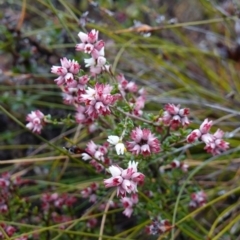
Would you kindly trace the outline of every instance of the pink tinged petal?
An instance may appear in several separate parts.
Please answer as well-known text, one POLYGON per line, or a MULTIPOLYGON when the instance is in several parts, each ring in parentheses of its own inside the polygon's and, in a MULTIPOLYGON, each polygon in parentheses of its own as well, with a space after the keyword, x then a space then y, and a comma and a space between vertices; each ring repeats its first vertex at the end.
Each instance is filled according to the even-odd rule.
POLYGON ((190 122, 187 116, 184 116, 181 120, 183 126, 186 126, 190 124, 190 122))
POLYGON ((138 198, 138 194, 135 193, 131 195, 131 199, 133 204, 137 204, 139 200, 138 198))
POLYGON ((187 136, 187 141, 188 143, 192 143, 198 140, 201 135, 201 132, 197 129, 193 131, 187 136))
POLYGON ((134 172, 132 168, 126 168, 128 169, 124 169, 122 172, 122 177, 125 179, 130 179, 132 175, 134 172))
POLYGON ((142 139, 143 133, 140 127, 137 127, 136 129, 131 132, 131 139, 135 141, 137 143, 141 141, 142 139))
POLYGON ((129 218, 131 217, 133 210, 133 208, 129 207, 130 208, 125 208, 125 211, 124 209, 123 214, 129 218))
POLYGON ((130 150, 131 152, 137 155, 141 152, 141 146, 137 145, 136 145, 131 149, 130 150))
POLYGON ((132 181, 138 184, 142 185, 144 183, 145 175, 139 172, 135 172, 137 173, 133 173, 132 178, 131 176, 132 181))
POLYGON ((213 141, 214 140, 214 136, 212 134, 208 133, 205 133, 207 134, 203 134, 201 137, 201 140, 205 143, 207 144, 213 141))
POLYGON ((121 183, 122 185, 123 179, 121 176, 116 176, 118 177, 113 177, 108 179, 104 179, 104 184, 106 188, 111 187, 119 186, 121 183))
POLYGON ((77 52, 78 51, 82 51, 83 52, 85 48, 85 43, 79 43, 81 44, 76 44, 75 48, 77 52))
POLYGON ((58 86, 62 86, 65 82, 65 78, 63 76, 59 76, 58 78, 54 80, 54 83, 55 81, 58 86))
POLYGON ((79 83, 83 85, 87 84, 89 80, 90 79, 88 75, 84 75, 84 76, 79 77, 79 83))
POLYGON ((82 32, 80 32, 79 31, 78 36, 82 42, 83 43, 88 43, 88 35, 82 32))
POLYGON ((208 119, 203 120, 205 121, 200 125, 200 128, 199 128, 202 133, 203 134, 204 134, 208 133, 212 125, 212 121, 208 121, 208 119))
POLYGON ((66 69, 70 67, 71 65, 71 60, 68 60, 65 56, 62 60, 61 58, 60 60, 62 67, 66 68, 66 69))
POLYGON ((122 197, 124 198, 120 198, 122 199, 120 200, 124 208, 128 208, 133 206, 133 204, 132 200, 128 197, 122 197))
POLYGON ((102 56, 98 50, 94 48, 91 52, 92 59, 93 57, 96 61, 100 56, 102 56))
POLYGON ((97 149, 97 145, 92 141, 90 141, 87 145, 87 149, 86 149, 88 153, 91 153, 89 154, 94 155, 97 149))
POLYGON ((151 152, 150 148, 148 144, 144 144, 146 145, 142 145, 141 148, 141 153, 146 156, 151 154, 151 152))
POLYGON ((213 135, 215 135, 213 136, 217 138, 220 139, 224 136, 224 132, 222 130, 218 129, 213 135))
POLYGON ((122 183, 121 185, 124 190, 128 193, 135 192, 136 186, 133 182, 127 179, 123 179, 122 183))
POLYGON ((179 110, 180 105, 175 106, 174 104, 166 104, 165 106, 165 110, 171 114, 173 115, 178 114, 178 113, 180 109, 179 110))
POLYGON ((68 71, 65 67, 55 66, 54 65, 51 69, 51 72, 58 75, 65 75, 68 71))
POLYGON ((80 69, 80 65, 75 61, 73 60, 71 65, 69 69, 70 72, 74 74, 78 74, 80 69))
POLYGON ((93 43, 97 41, 98 39, 98 31, 97 31, 95 29, 91 30, 88 34, 88 42, 93 43))
POLYGON ((102 67, 94 66, 90 66, 90 70, 91 76, 95 76, 101 73, 102 71, 102 67))
POLYGON ((123 188, 120 184, 117 188, 117 196, 121 195, 119 196, 124 197, 126 196, 126 192, 124 188, 123 190, 123 188))
POLYGON ((183 117, 184 116, 185 116, 189 115, 190 111, 188 108, 184 108, 179 110, 179 115, 183 117))
POLYGON ((100 40, 97 42, 96 43, 94 46, 94 48, 98 50, 99 51, 103 48, 105 44, 103 40, 100 40))
POLYGON ((65 78, 66 85, 67 84, 71 84, 74 80, 73 74, 71 73, 67 73, 64 78, 65 78))

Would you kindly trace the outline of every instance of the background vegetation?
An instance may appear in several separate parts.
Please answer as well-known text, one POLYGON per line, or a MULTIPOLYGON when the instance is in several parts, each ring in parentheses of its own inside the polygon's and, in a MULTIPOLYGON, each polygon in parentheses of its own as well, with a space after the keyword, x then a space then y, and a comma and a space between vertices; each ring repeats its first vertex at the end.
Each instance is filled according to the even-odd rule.
MULTIPOLYGON (((74 109, 62 104, 62 97, 58 88, 54 83, 50 69, 52 65, 59 65, 59 59, 65 57, 78 60, 83 68, 83 55, 75 53, 75 45, 78 41, 77 32, 96 28, 106 43, 106 55, 115 72, 124 73, 127 79, 133 80, 146 89, 148 93, 146 110, 156 115, 168 102, 191 108, 191 129, 197 128, 205 118, 213 119, 215 130, 219 127, 224 130, 232 148, 221 157, 211 157, 202 150, 202 146, 198 145, 190 149, 186 149, 187 157, 186 161, 190 167, 189 176, 182 178, 176 177, 177 184, 172 187, 168 174, 163 175, 158 187, 163 188, 161 200, 165 204, 160 214, 165 216, 177 226, 165 239, 239 239, 240 231, 239 203, 240 186, 239 164, 240 160, 239 155, 240 61, 240 29, 236 29, 240 8, 238 1, 175 0, 97 1, 85 1, 43 0, 33 1, 0 1, 1 12, 0 37, 0 157, 1 173, 8 171, 14 177, 19 176, 35 183, 19 188, 18 195, 26 197, 35 204, 36 209, 29 209, 27 203, 23 203, 20 197, 15 196, 11 203, 11 216, 0 216, 1 221, 15 226, 19 229, 18 235, 38 233, 41 239, 98 239, 102 214, 96 215, 99 219, 99 224, 93 229, 86 229, 87 213, 95 208, 81 198, 80 191, 93 181, 101 183, 103 179, 97 175, 78 157, 66 156, 61 147, 75 145, 85 149, 86 144, 93 136, 89 135, 86 129, 76 126, 47 125, 40 136, 36 136, 25 129, 25 117, 32 110, 39 109, 60 119, 74 113, 74 109), (37 217, 40 193, 47 190, 61 193, 70 192, 79 199, 74 209, 78 218, 62 231, 57 225, 37 226, 20 222, 21 214, 36 210, 37 217), (207 205, 193 212, 188 211, 188 204, 190 197, 184 190, 192 187, 193 191, 195 186, 206 191, 208 198, 207 205), (138 24, 134 26, 134 21, 138 21, 145 25, 138 24)), ((133 219, 127 219, 121 215, 121 209, 111 214, 104 230, 105 239, 160 239, 166 236, 145 237, 143 229, 149 222, 144 221, 135 214, 133 219)), ((106 136, 105 129, 100 129, 98 137, 94 137, 94 142, 106 136)), ((110 195, 103 195, 103 201, 109 200, 110 195)), ((177 149, 179 155, 183 149, 177 149)))

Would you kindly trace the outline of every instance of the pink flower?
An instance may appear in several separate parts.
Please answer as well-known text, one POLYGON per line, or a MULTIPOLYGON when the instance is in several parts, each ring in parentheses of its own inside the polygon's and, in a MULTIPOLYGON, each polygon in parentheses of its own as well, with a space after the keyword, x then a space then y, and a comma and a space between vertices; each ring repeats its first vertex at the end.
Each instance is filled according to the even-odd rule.
MULTIPOLYGON (((119 193, 122 197, 126 197, 126 193, 132 194, 130 193, 135 193, 137 192, 137 188, 138 182, 139 184, 138 178, 134 178, 134 174, 137 174, 137 165, 139 164, 133 161, 130 161, 127 169, 123 169, 118 166, 113 165, 109 167, 109 172, 111 173, 112 177, 104 180, 105 187, 117 187, 117 195, 119 195, 119 193)), ((142 173, 138 173, 142 175, 141 179, 142 183, 144 180, 144 176, 142 173)))
POLYGON ((104 47, 105 44, 103 40, 99 40, 98 42, 98 34, 99 32, 94 29, 87 34, 86 34, 80 31, 78 35, 82 43, 76 45, 76 49, 77 51, 81 51, 90 54, 95 59, 96 59, 103 53, 100 53, 104 47))
POLYGON ((93 119, 86 114, 86 107, 84 106, 79 105, 76 109, 77 111, 76 115, 75 113, 75 118, 77 123, 85 124, 89 124, 93 122, 93 119))
POLYGON ((207 196, 205 192, 201 191, 191 194, 191 200, 189 204, 189 207, 194 208, 198 208, 206 204, 207 200, 207 196))
POLYGON ((133 114, 137 116, 141 116, 143 112, 142 109, 144 108, 146 100, 146 96, 144 95, 137 97, 134 104, 133 105, 133 114))
POLYGON ((212 154, 213 155, 218 155, 225 151, 229 148, 229 143, 223 140, 222 137, 224 136, 224 132, 223 131, 219 129, 213 134, 209 133, 210 129, 212 125, 212 121, 208 121, 208 119, 205 119, 203 123, 201 125, 199 129, 196 129, 191 132, 187 137, 187 142, 191 143, 197 140, 200 140, 206 144, 205 148, 204 148, 207 152, 212 154))
POLYGON ((168 220, 160 220, 156 218, 155 218, 149 226, 147 226, 146 230, 149 235, 159 235, 166 232, 170 231, 173 227, 168 220))
POLYGON ((106 146, 103 146, 95 144, 93 141, 90 141, 87 145, 86 151, 89 155, 98 160, 104 162, 106 155, 108 151, 106 146))
POLYGON ((163 123, 164 125, 171 126, 172 129, 176 129, 180 127, 181 126, 186 126, 190 124, 188 117, 189 113, 189 109, 188 108, 184 108, 180 109, 180 105, 168 104, 165 105, 165 110, 161 119, 160 119, 163 123))
POLYGON ((81 95, 80 100, 80 101, 85 103, 86 107, 86 111, 85 113, 91 118, 95 119, 100 115, 105 115, 103 116, 110 114, 111 112, 109 107, 113 104, 118 100, 120 96, 119 94, 111 95, 112 86, 108 85, 109 84, 103 85, 105 84, 96 83, 94 89, 89 87, 86 91, 86 93, 81 95))
POLYGON ((138 195, 136 194, 132 194, 131 197, 122 197, 121 200, 120 200, 125 210, 123 212, 124 215, 128 217, 131 217, 133 210, 133 206, 138 203, 138 195))
POLYGON ((92 203, 96 202, 97 198, 96 192, 99 186, 97 183, 92 183, 90 186, 82 190, 81 193, 82 198, 89 198, 89 202, 94 202, 92 203))
POLYGON ((96 218, 91 218, 89 219, 88 220, 86 226, 89 228, 93 228, 97 225, 97 221, 98 222, 96 218))
POLYGON ((73 83, 75 81, 74 79, 74 75, 78 74, 80 69, 80 66, 77 61, 73 60, 68 60, 68 59, 64 57, 65 58, 61 59, 60 58, 61 66, 52 66, 51 71, 53 73, 58 75, 59 76, 58 78, 54 80, 59 86, 66 84, 68 85, 73 83))
POLYGON ((134 82, 130 81, 130 82, 126 80, 123 74, 120 74, 116 77, 119 83, 118 87, 120 92, 121 92, 121 94, 125 96, 127 92, 137 92, 138 87, 137 86, 134 82))
POLYGON ((96 57, 92 57, 88 59, 84 59, 85 65, 85 67, 90 67, 90 72, 92 76, 98 75, 99 74, 103 71, 105 70, 106 58, 104 56, 104 48, 102 48, 101 51, 98 52, 98 56, 96 57))
POLYGON ((174 160, 171 164, 172 168, 180 168, 183 172, 187 172, 188 171, 188 167, 190 167, 186 164, 177 160, 174 160))
POLYGON ((218 129, 212 136, 212 137, 206 144, 206 145, 204 149, 209 153, 210 153, 215 156, 220 154, 227 150, 229 147, 229 143, 223 140, 222 138, 224 134, 224 132, 222 130, 218 129))
POLYGON ((8 236, 10 237, 16 232, 16 228, 12 226, 6 226, 4 229, 8 236))
POLYGON ((27 115, 26 120, 26 121, 30 121, 28 122, 30 123, 26 124, 26 128, 27 128, 33 132, 36 133, 40 134, 41 131, 45 123, 44 120, 44 115, 41 111, 37 110, 36 111, 32 111, 31 113, 27 115))
POLYGON ((196 129, 191 132, 187 137, 187 142, 190 143, 194 142, 201 139, 202 141, 206 143, 212 140, 212 136, 209 132, 212 125, 212 121, 208 121, 208 119, 205 119, 203 123, 200 125, 199 129, 196 129))
POLYGON ((135 128, 137 129, 132 130, 131 135, 131 139, 134 140, 126 143, 128 151, 132 152, 133 154, 137 155, 141 154, 145 156, 149 155, 153 153, 157 153, 160 152, 160 143, 158 139, 151 133, 149 129, 142 129, 139 127, 135 128))

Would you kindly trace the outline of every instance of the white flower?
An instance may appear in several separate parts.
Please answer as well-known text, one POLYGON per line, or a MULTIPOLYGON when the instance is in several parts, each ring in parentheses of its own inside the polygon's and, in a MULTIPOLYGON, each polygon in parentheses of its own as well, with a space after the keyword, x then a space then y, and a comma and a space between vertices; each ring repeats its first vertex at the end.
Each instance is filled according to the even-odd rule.
POLYGON ((112 135, 108 136, 108 139, 107 140, 110 144, 115 145, 118 143, 119 143, 120 138, 117 136, 112 135))
POLYGON ((115 149, 118 155, 124 154, 125 150, 125 146, 121 141, 119 137, 114 135, 110 135, 107 140, 110 144, 115 145, 115 149))
POLYGON ((120 142, 121 143, 117 143, 115 146, 116 151, 118 155, 122 155, 121 154, 123 155, 125 151, 125 145, 124 144, 120 142))

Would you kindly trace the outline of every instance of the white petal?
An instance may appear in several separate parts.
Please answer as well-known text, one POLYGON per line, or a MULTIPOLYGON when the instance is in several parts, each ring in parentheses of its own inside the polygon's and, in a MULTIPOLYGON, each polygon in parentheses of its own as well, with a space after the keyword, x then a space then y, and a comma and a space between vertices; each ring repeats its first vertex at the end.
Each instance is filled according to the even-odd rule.
POLYGON ((120 143, 116 144, 115 148, 118 155, 122 155, 121 154, 123 155, 125 150, 125 147, 123 143, 120 143))
POLYGON ((119 143, 119 137, 114 135, 110 135, 110 137, 109 135, 107 140, 110 144, 115 145, 118 143, 119 143))
POLYGON ((112 177, 116 177, 121 175, 122 169, 120 167, 116 166, 112 165, 114 166, 110 166, 109 169, 110 174, 111 172, 112 177))

